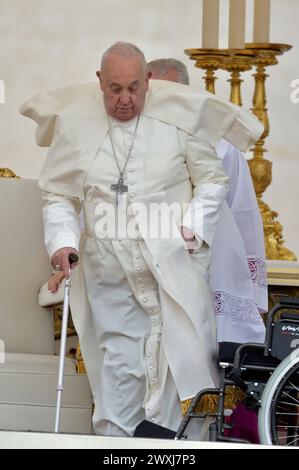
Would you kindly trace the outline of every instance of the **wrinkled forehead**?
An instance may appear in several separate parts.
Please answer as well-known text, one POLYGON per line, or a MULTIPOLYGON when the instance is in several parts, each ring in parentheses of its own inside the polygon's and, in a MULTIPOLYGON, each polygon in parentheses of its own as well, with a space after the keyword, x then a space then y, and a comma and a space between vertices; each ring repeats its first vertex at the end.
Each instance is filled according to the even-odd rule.
POLYGON ((129 80, 133 81, 142 79, 146 74, 144 64, 141 57, 135 55, 125 56, 113 53, 110 53, 106 58, 102 65, 101 70, 102 78, 110 82, 117 82, 125 80, 129 80))

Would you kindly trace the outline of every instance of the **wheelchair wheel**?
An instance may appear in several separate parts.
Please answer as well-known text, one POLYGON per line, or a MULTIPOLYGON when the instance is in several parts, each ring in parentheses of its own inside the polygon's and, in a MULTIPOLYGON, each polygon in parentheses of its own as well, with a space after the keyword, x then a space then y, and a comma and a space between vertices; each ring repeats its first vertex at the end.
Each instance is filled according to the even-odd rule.
POLYGON ((299 349, 297 349, 283 360, 280 365, 276 368, 266 385, 261 398, 261 405, 258 416, 259 434, 261 444, 271 445, 299 446, 299 349))

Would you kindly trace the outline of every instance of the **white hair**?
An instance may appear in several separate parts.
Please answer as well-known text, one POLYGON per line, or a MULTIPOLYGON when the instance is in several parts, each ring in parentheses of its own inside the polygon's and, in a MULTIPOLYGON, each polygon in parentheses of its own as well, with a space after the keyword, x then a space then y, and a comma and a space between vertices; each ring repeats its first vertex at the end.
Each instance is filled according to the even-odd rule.
POLYGON ((138 47, 131 43, 118 41, 105 51, 102 57, 101 62, 101 70, 103 70, 106 61, 110 54, 114 53, 119 55, 124 58, 128 58, 132 56, 137 56, 140 58, 141 62, 144 67, 145 72, 147 72, 147 66, 144 54, 143 53, 138 47))
POLYGON ((188 72, 187 68, 184 63, 176 59, 172 58, 166 58, 162 59, 159 59, 151 61, 147 65, 149 72, 155 72, 160 78, 168 72, 174 70, 177 74, 178 79, 178 83, 189 85, 190 81, 188 72))

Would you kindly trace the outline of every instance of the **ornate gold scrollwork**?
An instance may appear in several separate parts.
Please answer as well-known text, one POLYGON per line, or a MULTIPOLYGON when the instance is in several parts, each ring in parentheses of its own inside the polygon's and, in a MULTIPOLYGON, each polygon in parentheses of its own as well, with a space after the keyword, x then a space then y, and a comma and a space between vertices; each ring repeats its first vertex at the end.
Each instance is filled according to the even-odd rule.
POLYGON ((86 374, 86 370, 84 362, 81 351, 80 343, 79 342, 77 347, 76 354, 76 367, 77 373, 82 374, 86 374))
POLYGON ((0 178, 19 178, 11 169, 7 168, 0 168, 0 178))
MULTIPOLYGON (((239 387, 233 386, 227 386, 225 390, 224 409, 233 409, 240 403, 245 399, 246 395, 239 387)), ((219 395, 205 394, 200 400, 196 407, 194 411, 198 413, 202 413, 204 412, 211 413, 216 413, 219 399, 219 395)), ((186 414, 190 405, 192 400, 190 399, 181 402, 181 408, 183 416, 186 414)))

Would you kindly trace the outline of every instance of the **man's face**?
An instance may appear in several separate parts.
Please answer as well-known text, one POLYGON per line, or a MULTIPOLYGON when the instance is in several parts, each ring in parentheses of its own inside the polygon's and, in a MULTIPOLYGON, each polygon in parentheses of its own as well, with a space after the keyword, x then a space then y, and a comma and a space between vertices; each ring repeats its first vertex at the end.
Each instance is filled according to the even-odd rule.
POLYGON ((112 52, 107 58, 102 71, 97 73, 100 79, 100 85, 104 95, 104 101, 106 110, 109 115, 121 121, 127 121, 140 114, 144 106, 150 74, 146 74, 140 58, 134 55, 126 58, 112 52))

